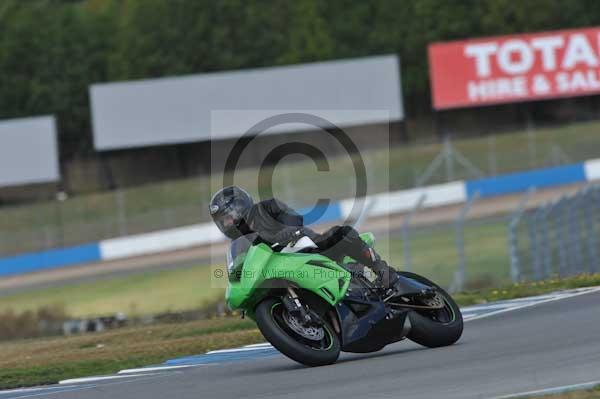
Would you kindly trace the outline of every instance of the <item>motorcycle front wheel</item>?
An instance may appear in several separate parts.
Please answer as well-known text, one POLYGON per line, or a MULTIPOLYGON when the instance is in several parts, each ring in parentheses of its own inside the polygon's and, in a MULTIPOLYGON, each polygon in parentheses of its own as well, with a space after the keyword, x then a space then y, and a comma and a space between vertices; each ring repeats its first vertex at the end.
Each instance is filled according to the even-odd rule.
POLYGON ((335 363, 339 356, 341 349, 340 340, 328 321, 324 321, 322 326, 305 327, 294 317, 288 313, 280 298, 268 298, 261 302, 255 310, 255 317, 257 325, 263 336, 279 351, 291 359, 308 366, 321 366, 335 363))

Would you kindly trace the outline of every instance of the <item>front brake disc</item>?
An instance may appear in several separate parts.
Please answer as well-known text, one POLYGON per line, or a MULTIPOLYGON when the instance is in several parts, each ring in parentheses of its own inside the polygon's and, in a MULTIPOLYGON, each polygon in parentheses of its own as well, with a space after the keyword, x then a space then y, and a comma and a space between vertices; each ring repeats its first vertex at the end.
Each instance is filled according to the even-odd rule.
POLYGON ((284 319, 287 324, 293 331, 301 336, 310 340, 316 341, 320 341, 324 338, 325 334, 323 327, 310 326, 306 326, 302 325, 298 319, 287 312, 284 312, 284 319))

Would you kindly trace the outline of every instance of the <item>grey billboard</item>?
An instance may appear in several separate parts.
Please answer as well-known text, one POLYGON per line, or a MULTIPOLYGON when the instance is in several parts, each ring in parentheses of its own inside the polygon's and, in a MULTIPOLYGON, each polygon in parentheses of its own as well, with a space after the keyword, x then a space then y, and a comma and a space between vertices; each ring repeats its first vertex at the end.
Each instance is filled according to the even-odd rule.
MULTIPOLYGON (((201 141, 219 138, 236 137, 246 133, 240 127, 248 125, 232 119, 227 125, 220 124, 219 131, 211 131, 211 112, 224 110, 255 111, 310 111, 318 114, 322 109, 330 121, 340 126, 349 126, 403 119, 399 60, 395 54, 362 58, 258 69, 92 85, 90 91, 94 142, 96 150, 106 150, 201 141), (386 111, 390 119, 372 121, 370 110, 386 111), (346 110, 358 110, 354 114, 346 110)), ((282 127, 277 132, 295 129, 297 127, 282 127)))
POLYGON ((0 121, 0 187, 24 185, 29 184, 54 182, 60 180, 58 148, 57 141, 56 124, 53 116, 35 117, 0 121))

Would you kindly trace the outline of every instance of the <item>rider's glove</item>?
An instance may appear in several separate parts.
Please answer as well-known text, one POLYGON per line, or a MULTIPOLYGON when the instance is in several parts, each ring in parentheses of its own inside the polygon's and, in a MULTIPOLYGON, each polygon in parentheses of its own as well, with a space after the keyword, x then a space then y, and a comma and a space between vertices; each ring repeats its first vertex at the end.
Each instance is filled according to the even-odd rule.
POLYGON ((289 244, 293 244, 292 245, 305 235, 304 228, 297 226, 289 226, 284 228, 275 234, 275 240, 279 245, 284 246, 289 244))

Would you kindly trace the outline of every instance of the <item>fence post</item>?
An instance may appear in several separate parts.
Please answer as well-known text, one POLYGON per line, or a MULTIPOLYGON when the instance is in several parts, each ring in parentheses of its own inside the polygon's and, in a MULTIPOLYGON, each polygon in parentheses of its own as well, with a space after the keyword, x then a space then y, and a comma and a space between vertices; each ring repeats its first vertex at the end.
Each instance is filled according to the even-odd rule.
POLYGON ((496 135, 488 135, 488 159, 489 173, 492 177, 497 175, 497 167, 496 144, 496 135))
POLYGON ((537 165, 537 145, 536 134, 529 104, 525 104, 525 112, 526 124, 528 143, 528 149, 530 165, 531 168, 535 168, 537 165))
POLYGON ((598 260, 597 241, 595 223, 596 217, 595 190, 591 187, 586 187, 584 194, 584 199, 583 203, 584 211, 584 219, 587 237, 588 255, 588 271, 591 273, 598 273, 598 260))
POLYGON ((119 232, 120 235, 123 236, 127 235, 127 221, 125 203, 125 199, 123 191, 118 188, 115 192, 115 196, 117 208, 117 217, 119 232))
POLYGON ((64 210, 65 203, 64 201, 68 198, 64 192, 58 192, 56 196, 54 203, 56 211, 57 225, 55 230, 55 234, 58 235, 56 244, 61 247, 66 247, 65 236, 65 228, 63 212, 64 210))
POLYGON ((547 279, 551 277, 552 273, 552 245, 548 230, 549 226, 548 224, 548 220, 551 215, 553 208, 551 204, 547 204, 543 206, 543 216, 541 230, 541 240, 543 244, 543 252, 542 256, 543 260, 543 277, 547 279))
POLYGON ((567 220, 566 213, 566 200, 563 196, 562 200, 561 198, 556 205, 557 212, 557 216, 555 220, 556 234, 556 239, 558 250, 559 258, 558 273, 560 277, 564 276, 567 269, 568 259, 565 232, 567 220))
POLYGON ((440 152, 433 160, 422 174, 416 181, 415 187, 421 187, 429 181, 437 170, 444 166, 446 170, 446 181, 453 181, 455 173, 455 162, 466 169, 471 174, 479 178, 484 176, 484 173, 457 150, 453 147, 452 142, 447 134, 444 139, 442 150, 440 152))
POLYGON ((580 235, 581 231, 578 221, 579 217, 578 206, 580 202, 580 195, 578 192, 568 203, 567 213, 568 221, 568 226, 567 231, 568 237, 567 241, 569 245, 570 255, 571 260, 570 264, 571 266, 567 273, 569 275, 574 275, 579 273, 583 270, 581 251, 581 239, 580 235))
POLYGON ((452 156, 453 152, 452 145, 447 135, 444 140, 444 146, 445 162, 447 182, 454 181, 454 160, 452 156))
POLYGON ((456 233, 456 243, 458 258, 458 263, 453 282, 450 291, 455 292, 460 291, 464 289, 466 274, 466 257, 465 253, 464 230, 465 219, 473 204, 479 197, 481 193, 476 192, 466 203, 461 209, 455 223, 456 233))
POLYGON ((517 228, 525 210, 526 205, 536 189, 535 187, 531 187, 523 196, 517 207, 511 216, 508 226, 508 247, 511 278, 514 284, 519 281, 521 274, 517 232, 517 228))
POLYGON ((54 241, 52 237, 53 235, 51 231, 51 227, 49 226, 44 226, 43 233, 44 231, 44 245, 45 249, 50 249, 54 247, 54 241))
POLYGON ((403 245, 404 261, 404 269, 408 271, 412 270, 412 260, 410 250, 410 225, 412 220, 416 214, 422 207, 427 197, 427 196, 424 192, 418 199, 414 206, 411 210, 404 218, 402 226, 403 245))
POLYGON ((352 221, 352 225, 357 231, 369 217, 372 211, 377 203, 378 199, 374 196, 372 197, 367 197, 361 200, 364 201, 363 206, 362 212, 358 216, 356 220, 352 221))
POLYGON ((542 247, 544 245, 541 241, 539 235, 539 228, 540 222, 543 218, 543 208, 539 207, 529 218, 530 249, 534 276, 534 280, 538 281, 542 279, 542 265, 541 261, 542 247))

